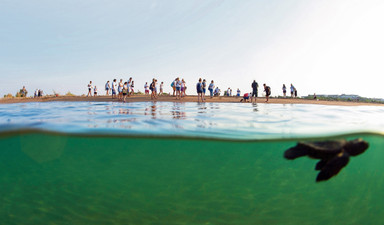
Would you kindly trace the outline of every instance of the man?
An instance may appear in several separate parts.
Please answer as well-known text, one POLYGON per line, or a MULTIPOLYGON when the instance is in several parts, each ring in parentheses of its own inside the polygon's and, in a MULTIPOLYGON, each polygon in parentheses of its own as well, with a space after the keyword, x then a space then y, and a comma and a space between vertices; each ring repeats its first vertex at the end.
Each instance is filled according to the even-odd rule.
POLYGON ((254 80, 251 86, 253 91, 252 94, 251 99, 251 101, 252 103, 254 98, 255 102, 256 104, 256 99, 258 96, 258 87, 259 87, 257 82, 254 80))

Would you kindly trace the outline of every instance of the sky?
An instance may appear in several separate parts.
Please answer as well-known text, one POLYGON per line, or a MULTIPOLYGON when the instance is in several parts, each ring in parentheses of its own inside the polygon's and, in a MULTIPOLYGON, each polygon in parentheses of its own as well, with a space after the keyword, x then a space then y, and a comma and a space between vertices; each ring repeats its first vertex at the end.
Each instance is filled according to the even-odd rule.
POLYGON ((272 96, 282 95, 282 85, 294 84, 300 97, 310 94, 357 94, 365 97, 384 98, 384 0, 326 0, 318 1, 296 0, 196 0, 192 1, 174 0, 143 0, 139 1, 119 0, 100 1, 96 0, 35 0, 31 1, 9 0, 0 0, 0 84, 0 96, 10 93, 14 95, 24 85, 31 94, 36 89, 42 89, 46 94, 71 92, 78 95, 87 94, 87 84, 92 80, 102 94, 107 80, 133 78, 136 90, 144 91, 143 84, 154 78, 164 82, 165 93, 171 92, 170 84, 175 77, 185 78, 187 85, 187 94, 196 94, 195 87, 200 77, 214 82, 223 91, 230 87, 235 92, 239 87, 242 93, 251 91, 251 82, 256 79, 260 87, 265 83, 272 88, 272 96))

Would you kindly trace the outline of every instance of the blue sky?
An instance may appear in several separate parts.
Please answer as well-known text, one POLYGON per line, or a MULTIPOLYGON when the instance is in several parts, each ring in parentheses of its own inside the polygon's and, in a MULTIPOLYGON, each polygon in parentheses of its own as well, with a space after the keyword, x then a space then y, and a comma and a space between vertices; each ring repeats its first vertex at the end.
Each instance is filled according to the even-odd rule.
POLYGON ((88 81, 92 80, 102 91, 106 80, 134 77, 136 89, 143 90, 144 83, 154 77, 165 82, 166 93, 170 91, 170 82, 177 76, 186 79, 189 94, 195 94, 195 85, 199 77, 212 80, 223 90, 229 88, 250 91, 250 84, 255 78, 260 84, 267 83, 272 89, 272 95, 281 94, 281 85, 293 83, 297 87, 299 95, 316 94, 357 94, 369 97, 384 97, 382 88, 384 79, 384 32, 382 28, 384 24, 384 2, 377 0, 360 1, 342 0, 328 1, 280 0, 258 1, 224 1, 216 0, 194 1, 71 1, 32 1, 2 0, 0 10, 0 75, 3 80, 0 84, 0 95, 14 93, 24 85, 31 92, 39 87, 47 93, 57 92, 64 94, 68 91, 78 94, 86 94, 88 81))

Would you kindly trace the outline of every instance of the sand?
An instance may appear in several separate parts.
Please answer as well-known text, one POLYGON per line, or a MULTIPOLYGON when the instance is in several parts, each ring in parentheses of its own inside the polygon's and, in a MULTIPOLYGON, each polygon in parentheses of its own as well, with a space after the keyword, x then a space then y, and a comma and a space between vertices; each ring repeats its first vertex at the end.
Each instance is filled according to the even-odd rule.
MULTIPOLYGON (((59 97, 49 96, 51 97, 33 98, 0 98, 0 104, 20 103, 31 102, 40 102, 63 101, 76 101, 99 102, 118 102, 118 99, 112 99, 111 96, 99 96, 95 97, 75 96, 57 96, 59 97)), ((298 99, 286 98, 287 99, 279 98, 270 98, 268 104, 311 104, 328 105, 351 106, 360 106, 364 105, 369 106, 384 106, 384 104, 376 103, 350 102, 342 101, 335 101, 313 100, 304 99, 296 98, 298 99)), ((187 96, 179 100, 172 96, 161 96, 155 101, 170 102, 197 102, 197 96, 187 96)), ((207 97, 206 102, 238 103, 243 104, 247 103, 240 103, 241 97, 228 97, 221 96, 212 98, 207 97)), ((130 97, 125 101, 129 102, 141 102, 152 101, 149 95, 135 95, 130 97)), ((263 103, 264 105, 266 99, 262 97, 257 98, 257 103, 263 103)))

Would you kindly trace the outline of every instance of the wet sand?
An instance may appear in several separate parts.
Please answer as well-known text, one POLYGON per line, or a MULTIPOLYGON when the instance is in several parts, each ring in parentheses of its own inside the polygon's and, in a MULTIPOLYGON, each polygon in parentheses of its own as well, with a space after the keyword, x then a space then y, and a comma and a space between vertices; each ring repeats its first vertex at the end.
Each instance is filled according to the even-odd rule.
MULTIPOLYGON (((63 101, 76 101, 99 102, 118 102, 118 99, 112 99, 111 96, 98 96, 94 97, 76 96, 60 96, 56 97, 50 96, 51 97, 31 98, 0 98, 0 104, 20 103, 31 102, 40 102, 63 101)), ((280 98, 270 98, 268 104, 313 104, 328 105, 351 106, 360 106, 364 105, 371 106, 384 106, 384 104, 376 103, 351 102, 341 101, 335 101, 313 100, 304 99, 280 98)), ((145 102, 150 101, 173 102, 197 102, 197 96, 187 96, 179 100, 172 96, 160 96, 155 100, 151 100, 151 97, 148 95, 135 95, 127 98, 126 102, 145 102)), ((228 97, 220 96, 212 98, 207 97, 205 102, 237 103, 241 103, 240 102, 241 97, 228 97)), ((257 103, 265 103, 266 98, 262 97, 257 98, 257 103)), ((240 104, 246 104, 245 102, 240 104)))

